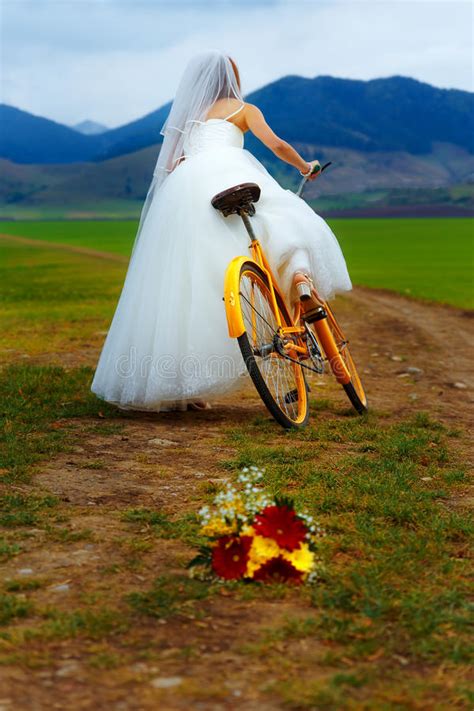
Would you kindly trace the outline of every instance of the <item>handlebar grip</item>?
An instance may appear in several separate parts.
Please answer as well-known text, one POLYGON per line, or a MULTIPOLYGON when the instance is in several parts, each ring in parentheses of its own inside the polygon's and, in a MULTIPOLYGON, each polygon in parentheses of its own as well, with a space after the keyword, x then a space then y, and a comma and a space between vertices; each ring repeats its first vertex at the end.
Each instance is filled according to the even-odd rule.
MULTIPOLYGON (((317 173, 321 173, 333 163, 330 161, 321 166, 314 166, 314 168, 311 174, 312 175, 316 174, 317 173)), ((307 177, 303 177, 300 183, 299 187, 296 192, 297 196, 301 197, 304 187, 307 181, 309 176, 307 177)))

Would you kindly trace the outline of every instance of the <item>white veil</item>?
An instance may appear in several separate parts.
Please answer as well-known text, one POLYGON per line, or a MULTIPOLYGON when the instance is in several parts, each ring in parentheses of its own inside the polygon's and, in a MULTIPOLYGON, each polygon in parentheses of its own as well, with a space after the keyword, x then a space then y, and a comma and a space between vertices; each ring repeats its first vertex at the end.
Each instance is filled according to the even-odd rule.
POLYGON ((229 98, 236 98, 243 101, 238 81, 230 58, 218 50, 210 50, 197 55, 188 63, 180 82, 168 116, 160 131, 164 137, 151 182, 142 210, 137 234, 132 251, 132 257, 135 250, 150 206, 156 192, 176 166, 183 153, 183 145, 187 134, 195 122, 204 121, 210 108, 218 99, 229 98))

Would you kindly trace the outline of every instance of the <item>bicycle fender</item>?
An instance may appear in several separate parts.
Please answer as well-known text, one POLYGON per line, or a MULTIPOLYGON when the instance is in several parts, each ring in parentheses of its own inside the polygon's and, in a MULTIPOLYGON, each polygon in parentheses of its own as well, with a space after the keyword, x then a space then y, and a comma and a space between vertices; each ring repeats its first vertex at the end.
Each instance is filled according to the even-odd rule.
POLYGON ((236 339, 244 333, 245 329, 242 315, 237 297, 239 291, 240 275, 243 264, 251 262, 260 269, 258 264, 248 257, 243 256, 239 256, 232 259, 227 268, 225 276, 224 287, 224 300, 229 336, 236 339))

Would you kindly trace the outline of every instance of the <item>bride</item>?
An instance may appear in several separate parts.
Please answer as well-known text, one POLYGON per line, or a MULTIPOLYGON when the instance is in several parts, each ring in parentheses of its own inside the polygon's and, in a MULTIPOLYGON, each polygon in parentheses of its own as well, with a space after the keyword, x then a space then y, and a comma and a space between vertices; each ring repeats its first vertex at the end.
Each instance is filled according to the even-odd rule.
POLYGON ((227 265, 233 257, 248 254, 248 236, 238 215, 225 218, 210 205, 214 194, 243 182, 255 182, 262 188, 256 214, 252 219, 255 233, 263 245, 272 268, 289 303, 295 300, 297 281, 312 279, 319 296, 326 301, 337 292, 351 290, 351 283, 339 244, 327 223, 294 193, 281 187, 254 156, 243 148, 245 132, 250 131, 281 159, 307 176, 318 162, 304 160, 295 149, 272 131, 259 108, 243 101, 238 68, 232 59, 219 51, 210 51, 197 55, 186 67, 168 117, 161 130, 164 138, 142 214, 123 288, 96 370, 91 389, 97 396, 124 409, 157 411, 207 407, 206 399, 239 387, 246 369, 236 341, 228 336, 223 298, 223 283, 227 265))

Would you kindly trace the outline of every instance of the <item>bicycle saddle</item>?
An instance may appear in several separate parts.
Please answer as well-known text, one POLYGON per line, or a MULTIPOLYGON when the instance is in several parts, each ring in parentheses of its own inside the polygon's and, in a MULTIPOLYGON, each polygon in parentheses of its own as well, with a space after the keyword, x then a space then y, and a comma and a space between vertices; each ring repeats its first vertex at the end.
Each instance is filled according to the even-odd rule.
POLYGON ((221 211, 224 217, 235 213, 239 214, 242 212, 251 215, 255 215, 255 208, 254 203, 259 200, 261 192, 260 187, 254 183, 243 183, 227 189, 217 194, 212 198, 211 203, 214 208, 221 211))

